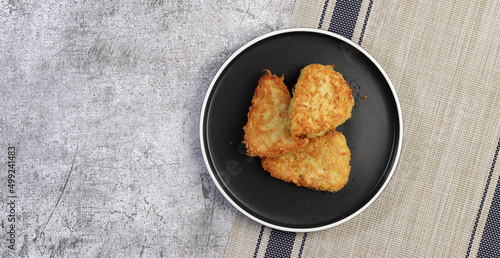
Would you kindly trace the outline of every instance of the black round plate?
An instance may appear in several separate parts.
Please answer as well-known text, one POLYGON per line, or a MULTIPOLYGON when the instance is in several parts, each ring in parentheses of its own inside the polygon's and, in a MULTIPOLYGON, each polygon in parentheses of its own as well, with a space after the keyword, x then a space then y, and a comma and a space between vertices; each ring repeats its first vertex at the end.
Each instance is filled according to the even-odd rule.
POLYGON ((287 29, 266 34, 248 43, 231 56, 220 69, 207 91, 202 109, 200 121, 200 138, 202 151, 207 168, 217 187, 230 203, 247 216, 260 223, 280 230, 302 232, 322 230, 342 223, 357 215, 374 201, 386 186, 394 171, 400 152, 402 140, 402 118, 398 99, 389 78, 377 62, 363 49, 349 40, 330 32, 314 29, 287 29), (343 189, 335 193, 320 192, 301 187, 275 179, 262 169, 260 159, 246 156, 243 141, 243 127, 247 121, 247 115, 258 79, 264 74, 263 69, 268 69, 274 74, 285 77, 284 83, 290 88, 294 85, 302 68, 310 63, 331 64, 335 65, 334 69, 342 74, 352 89, 355 100, 352 117, 336 129, 344 134, 351 152, 351 171, 349 181, 343 189))

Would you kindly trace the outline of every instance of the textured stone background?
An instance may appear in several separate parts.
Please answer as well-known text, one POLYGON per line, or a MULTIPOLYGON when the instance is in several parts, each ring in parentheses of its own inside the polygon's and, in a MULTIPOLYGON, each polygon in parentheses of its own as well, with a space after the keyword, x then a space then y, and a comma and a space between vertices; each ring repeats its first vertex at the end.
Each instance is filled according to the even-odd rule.
POLYGON ((228 204, 214 186, 203 163, 199 146, 199 116, 203 98, 212 78, 227 57, 246 42, 264 33, 288 27, 294 2, 290 0, 252 1, 192 1, 172 0, 110 1, 10 1, 0 1, 0 193, 2 229, 0 256, 46 257, 219 257, 223 255, 236 210, 228 204), (7 249, 7 174, 8 146, 16 147, 16 251, 7 249))

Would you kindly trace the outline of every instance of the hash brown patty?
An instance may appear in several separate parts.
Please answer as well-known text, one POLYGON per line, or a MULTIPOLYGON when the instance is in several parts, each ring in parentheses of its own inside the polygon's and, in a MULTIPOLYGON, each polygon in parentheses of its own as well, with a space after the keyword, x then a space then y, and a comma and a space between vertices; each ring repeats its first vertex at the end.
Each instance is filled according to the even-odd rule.
POLYGON ((320 136, 342 124, 351 117, 354 100, 352 94, 352 90, 339 72, 333 70, 333 65, 310 64, 302 69, 296 84, 292 90, 293 96, 289 109, 290 128, 292 135, 311 138, 320 136))
POLYGON ((343 188, 348 181, 351 168, 350 163, 351 154, 343 134, 334 130, 332 130, 324 135, 310 139, 309 143, 303 147, 281 156, 274 158, 262 158, 262 165, 264 169, 270 173, 272 177, 301 186, 316 190, 332 192, 335 192, 343 188))
POLYGON ((307 138, 301 139, 291 135, 289 128, 289 116, 288 111, 291 98, 290 92, 283 82, 284 77, 279 78, 268 70, 264 70, 266 72, 259 80, 253 96, 252 103, 248 113, 248 121, 244 128, 244 142, 246 146, 248 156, 271 157, 276 157, 296 149, 304 145, 309 141, 307 138))

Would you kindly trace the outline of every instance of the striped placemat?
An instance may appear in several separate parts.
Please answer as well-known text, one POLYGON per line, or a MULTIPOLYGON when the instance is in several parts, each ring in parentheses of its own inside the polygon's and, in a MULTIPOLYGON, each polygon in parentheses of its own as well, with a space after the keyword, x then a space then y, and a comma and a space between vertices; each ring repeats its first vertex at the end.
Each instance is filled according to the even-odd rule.
POLYGON ((405 132, 401 157, 393 178, 384 192, 368 209, 353 219, 339 226, 319 232, 301 233, 284 232, 263 226, 239 214, 235 219, 226 252, 226 257, 464 257, 500 257, 500 170, 497 162, 500 145, 500 28, 500 1, 463 1, 329 0, 296 0, 290 27, 307 27, 328 30, 347 37, 367 50, 383 67, 393 82, 401 102, 405 132))

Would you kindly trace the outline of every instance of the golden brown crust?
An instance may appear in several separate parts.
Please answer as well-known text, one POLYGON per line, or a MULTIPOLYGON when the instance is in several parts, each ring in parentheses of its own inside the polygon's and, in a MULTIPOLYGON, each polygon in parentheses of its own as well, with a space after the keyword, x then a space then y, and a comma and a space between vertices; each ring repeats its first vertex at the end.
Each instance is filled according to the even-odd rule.
POLYGON ((332 130, 324 135, 310 139, 309 143, 301 148, 276 158, 262 158, 262 167, 271 174, 271 176, 294 184, 316 190, 335 192, 343 188, 348 181, 350 170, 350 151, 346 143, 346 140, 343 134, 334 130, 332 130))
POLYGON ((291 135, 289 128, 288 110, 291 97, 287 87, 283 82, 283 76, 280 78, 273 74, 268 70, 263 70, 267 72, 260 79, 256 88, 248 114, 248 122, 243 128, 245 133, 244 138, 244 142, 246 145, 248 156, 275 157, 299 148, 307 143, 309 139, 300 139, 291 135))
POLYGON ((290 129, 293 135, 300 137, 307 137, 311 138, 322 135, 330 130, 334 129, 351 117, 354 100, 352 96, 352 91, 340 73, 333 70, 333 65, 328 65, 312 64, 303 68, 293 90, 293 98, 291 101, 289 109, 290 121, 290 129))

